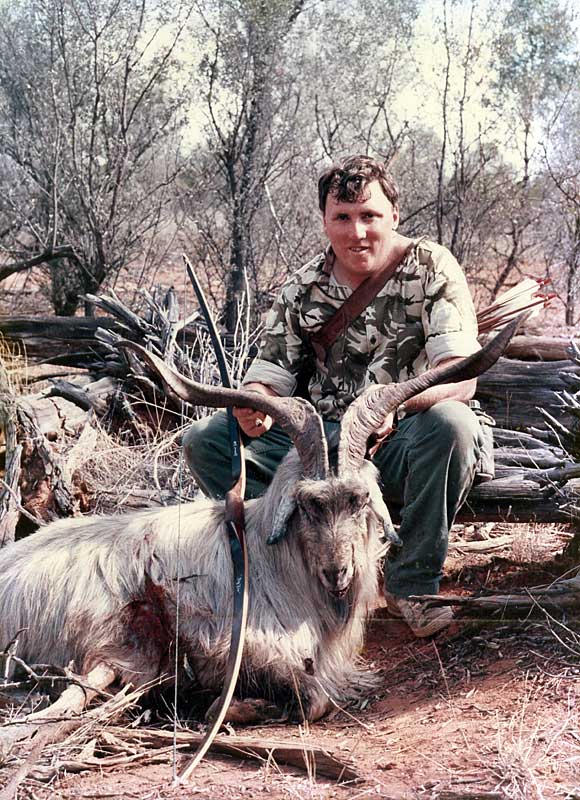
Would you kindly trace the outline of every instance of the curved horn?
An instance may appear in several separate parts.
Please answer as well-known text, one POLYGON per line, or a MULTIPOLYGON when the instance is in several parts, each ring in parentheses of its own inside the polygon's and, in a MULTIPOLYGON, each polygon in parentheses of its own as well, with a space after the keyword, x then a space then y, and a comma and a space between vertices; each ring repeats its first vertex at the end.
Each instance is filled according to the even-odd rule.
POLYGON ((418 376, 401 383, 369 386, 349 407, 342 420, 338 456, 338 474, 359 468, 366 455, 369 436, 381 427, 387 414, 395 411, 398 406, 421 392, 437 384, 458 382, 477 377, 491 367, 500 357, 522 320, 528 314, 522 314, 503 328, 501 332, 476 353, 460 361, 447 365, 435 367, 418 376))
POLYGON ((202 385, 186 378, 171 368, 161 359, 134 342, 122 339, 117 345, 138 354, 144 363, 154 372, 182 399, 194 405, 203 405, 214 408, 239 407, 253 408, 271 416, 289 436, 297 450, 304 469, 305 476, 314 479, 327 478, 329 467, 328 452, 321 419, 311 404, 302 398, 266 396, 254 391, 202 385))

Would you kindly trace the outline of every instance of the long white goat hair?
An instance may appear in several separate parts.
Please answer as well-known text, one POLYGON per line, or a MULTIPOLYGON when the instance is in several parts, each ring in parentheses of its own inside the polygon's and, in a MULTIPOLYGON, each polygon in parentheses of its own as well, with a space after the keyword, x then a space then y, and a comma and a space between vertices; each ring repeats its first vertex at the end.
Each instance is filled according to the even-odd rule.
MULTIPOLYGON (((179 593, 180 624, 178 636, 179 650, 186 655, 198 688, 221 690, 229 647, 232 612, 232 572, 222 503, 202 500, 185 505, 124 515, 59 521, 0 552, 0 647, 4 647, 22 628, 18 655, 29 663, 42 662, 65 666, 73 659, 76 669, 85 674, 98 663, 110 664, 121 681, 143 684, 172 669, 171 654, 175 638, 175 613, 179 593)), ((381 547, 382 521, 371 496, 379 496, 374 467, 367 461, 359 477, 348 479, 361 491, 372 490, 369 504, 349 520, 341 534, 341 514, 332 509, 332 494, 344 499, 346 481, 332 478, 314 483, 327 494, 333 541, 345 538, 356 569, 346 598, 334 599, 316 578, 320 553, 311 562, 313 549, 326 547, 315 530, 307 528, 295 513, 287 537, 275 546, 266 545, 274 513, 287 492, 300 479, 301 465, 293 452, 279 468, 264 498, 247 502, 246 533, 250 564, 249 614, 241 683, 246 696, 254 692, 287 702, 296 692, 307 717, 316 718, 328 709, 328 695, 341 703, 370 689, 372 678, 358 663, 367 615, 376 600, 378 588, 377 561, 381 547), (353 535, 353 523, 361 533, 353 535)))

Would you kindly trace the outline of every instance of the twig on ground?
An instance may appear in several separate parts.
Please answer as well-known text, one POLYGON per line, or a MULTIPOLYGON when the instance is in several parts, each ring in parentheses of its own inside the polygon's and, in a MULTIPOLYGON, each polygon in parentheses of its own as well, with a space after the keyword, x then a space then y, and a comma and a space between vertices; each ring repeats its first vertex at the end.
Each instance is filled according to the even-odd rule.
POLYGON ((40 527, 46 526, 48 523, 39 518, 34 516, 23 507, 17 495, 11 486, 6 483, 1 477, 0 479, 0 483, 4 489, 10 494, 14 501, 17 510, 24 516, 36 525, 40 527))

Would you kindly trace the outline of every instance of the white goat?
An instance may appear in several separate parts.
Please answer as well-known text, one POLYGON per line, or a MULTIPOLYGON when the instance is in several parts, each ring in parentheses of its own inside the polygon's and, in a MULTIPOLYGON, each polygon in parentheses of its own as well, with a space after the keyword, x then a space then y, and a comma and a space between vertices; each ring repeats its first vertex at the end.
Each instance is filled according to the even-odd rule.
MULTIPOLYGON (((330 698, 342 703, 368 690, 373 678, 359 663, 366 619, 378 596, 377 562, 384 533, 392 531, 373 465, 364 459, 369 434, 380 426, 387 412, 434 383, 466 379, 482 372, 495 361, 513 332, 513 325, 477 354, 459 364, 435 369, 401 385, 372 387, 351 406, 343 422, 336 474, 331 473, 320 419, 305 401, 206 387, 186 381, 142 349, 141 354, 181 396, 216 407, 243 404, 271 413, 292 434, 297 448, 283 462, 264 497, 247 503, 246 533, 250 562, 250 589, 247 635, 239 687, 242 696, 259 696, 290 704, 296 715, 316 720, 330 708, 330 698)), ((222 503, 202 501, 175 507, 120 516, 59 521, 0 552, 0 647, 5 647, 22 628, 19 656, 30 663, 41 661, 66 666, 72 659, 83 674, 99 675, 101 688, 115 679, 140 685, 171 671, 175 646, 187 659, 195 687, 220 691, 230 642, 232 570, 222 503), (175 624, 177 604, 181 613, 178 631, 175 624)))
MULTIPOLYGON (((109 666, 121 682, 146 683, 173 669, 172 649, 176 640, 194 675, 197 687, 219 691, 223 682, 231 624, 232 565, 227 545, 223 503, 201 501, 179 506, 118 516, 59 521, 0 552, 0 645, 6 645, 19 629, 26 628, 19 641, 19 656, 27 661, 66 665, 72 660, 85 675, 102 663, 109 666), (180 625, 176 637, 175 612, 179 601, 180 625)), ((369 687, 369 676, 355 666, 363 641, 364 621, 376 598, 378 561, 382 522, 367 501, 369 483, 376 482, 373 466, 367 462, 361 478, 351 480, 346 499, 344 482, 329 480, 321 497, 318 481, 302 482, 299 491, 300 511, 290 520, 288 535, 274 547, 265 543, 272 528, 272 513, 302 472, 295 453, 280 467, 264 499, 247 502, 246 535, 250 561, 249 612, 240 690, 244 696, 262 696, 289 702, 299 691, 299 704, 309 719, 318 718, 327 708, 329 695, 341 701, 369 687), (336 563, 347 563, 353 573, 346 597, 334 598, 317 578, 320 570, 337 570, 336 563), (319 505, 321 500, 334 509, 332 515, 319 505), (316 517, 316 531, 310 520, 316 517)))

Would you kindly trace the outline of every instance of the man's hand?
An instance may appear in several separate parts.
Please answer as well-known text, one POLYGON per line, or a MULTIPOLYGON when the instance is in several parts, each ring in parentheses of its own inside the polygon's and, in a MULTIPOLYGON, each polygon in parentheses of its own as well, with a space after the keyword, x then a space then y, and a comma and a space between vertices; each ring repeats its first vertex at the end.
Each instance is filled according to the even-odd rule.
POLYGON ((373 457, 381 445, 394 429, 394 412, 390 412, 385 418, 380 428, 373 434, 370 447, 369 448, 369 455, 373 457))
MULTIPOLYGON (((254 438, 259 437, 270 429, 273 423, 271 416, 267 415, 260 411, 248 408, 241 408, 233 407, 233 415, 237 420, 243 432, 248 436, 254 438)), ((277 393, 268 386, 260 383, 249 383, 244 385, 244 389, 247 389, 258 392, 267 396, 278 396, 277 393)))

